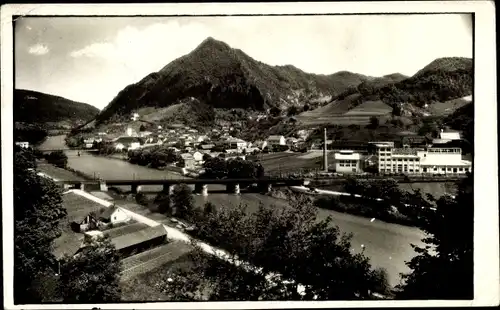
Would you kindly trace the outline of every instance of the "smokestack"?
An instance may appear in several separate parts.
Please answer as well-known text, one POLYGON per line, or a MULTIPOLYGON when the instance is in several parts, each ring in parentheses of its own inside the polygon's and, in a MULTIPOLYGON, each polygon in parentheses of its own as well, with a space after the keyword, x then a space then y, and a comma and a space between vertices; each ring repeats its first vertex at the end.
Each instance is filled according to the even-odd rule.
POLYGON ((327 130, 328 129, 324 128, 324 141, 323 158, 323 167, 325 172, 328 172, 328 168, 327 151, 327 130))

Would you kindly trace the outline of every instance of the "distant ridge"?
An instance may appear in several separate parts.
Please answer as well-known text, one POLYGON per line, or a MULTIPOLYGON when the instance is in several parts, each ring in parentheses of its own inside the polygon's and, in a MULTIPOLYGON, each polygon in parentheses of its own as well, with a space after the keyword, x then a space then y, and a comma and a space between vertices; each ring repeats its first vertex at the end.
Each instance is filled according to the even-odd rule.
POLYGON ((100 110, 89 104, 74 101, 58 96, 52 95, 30 90, 19 89, 15 89, 13 106, 14 112, 14 121, 23 123, 36 124, 56 123, 61 122, 71 125, 83 123, 96 117, 100 110))

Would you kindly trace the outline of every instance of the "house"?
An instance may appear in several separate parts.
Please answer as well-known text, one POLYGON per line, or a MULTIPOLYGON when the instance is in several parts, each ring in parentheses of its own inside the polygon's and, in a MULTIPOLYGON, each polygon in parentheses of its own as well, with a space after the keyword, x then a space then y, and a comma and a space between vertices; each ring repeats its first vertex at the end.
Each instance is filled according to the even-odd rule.
POLYGON ((15 145, 20 146, 22 148, 29 148, 29 142, 16 142, 15 145))
POLYGON ((286 139, 286 144, 290 146, 291 148, 291 146, 295 146, 299 141, 299 139, 292 137, 286 139))
POLYGON ((192 155, 195 161, 199 162, 203 161, 203 154, 200 152, 194 152, 192 155))
POLYGON ((198 147, 203 150, 210 150, 216 146, 213 144, 202 144, 198 147))
POLYGON ((151 131, 143 131, 139 132, 139 137, 147 137, 153 134, 151 131))
POLYGON ((424 147, 428 146, 430 142, 429 140, 430 139, 425 136, 404 136, 401 140, 402 147, 405 148, 424 147))
POLYGON ((361 155, 351 150, 343 150, 334 154, 335 167, 335 171, 341 173, 358 173, 362 171, 362 166, 361 155))
POLYGON ((265 148, 267 145, 268 144, 267 141, 262 141, 258 140, 260 141, 256 141, 253 143, 253 147, 255 147, 261 149, 261 150, 265 148))
POLYGON ((242 150, 247 147, 247 142, 241 139, 233 138, 231 138, 228 140, 229 146, 231 149, 235 149, 242 150))
POLYGON ((107 224, 112 223, 110 224, 115 224, 127 222, 131 219, 128 215, 122 208, 114 206, 111 206, 107 208, 102 210, 97 216, 99 221, 100 221, 107 224))
POLYGON ((286 145, 286 141, 284 137, 285 136, 279 135, 272 135, 268 137, 267 141, 268 145, 286 145))
MULTIPOLYGON (((120 256, 124 258, 146 251, 154 247, 167 243, 167 231, 164 225, 157 225, 157 226, 145 228, 134 232, 118 236, 111 239, 111 242, 114 246, 120 256)), ((90 231, 85 233, 83 243, 81 243, 80 247, 74 255, 85 254, 88 248, 87 245, 89 241, 102 238, 106 235, 100 231, 90 231)))
POLYGON ((127 127, 126 132, 126 136, 132 137, 133 136, 137 136, 137 132, 132 128, 131 127, 127 127))
POLYGON ((126 257, 134 254, 142 252, 151 248, 155 246, 161 245, 167 242, 167 231, 163 225, 158 225, 153 227, 149 227, 135 232, 119 236, 115 238, 111 239, 111 243, 115 246, 115 248, 122 257, 126 257))
POLYGON ((141 144, 139 139, 136 137, 120 137, 113 140, 113 144, 116 150, 133 150, 139 148, 140 148, 141 144))
POLYGON ((200 143, 209 139, 208 136, 204 135, 201 135, 196 138, 196 142, 200 143))
POLYGON ((185 165, 184 167, 189 169, 193 169, 196 165, 196 161, 194 158, 192 154, 188 153, 184 153, 180 155, 181 157, 184 161, 185 165))
POLYGON ((449 131, 445 132, 442 128, 441 131, 439 135, 439 138, 445 140, 461 140, 460 133, 456 131, 449 131))
POLYGON ((194 129, 188 129, 188 132, 191 133, 198 133, 198 130, 194 129))

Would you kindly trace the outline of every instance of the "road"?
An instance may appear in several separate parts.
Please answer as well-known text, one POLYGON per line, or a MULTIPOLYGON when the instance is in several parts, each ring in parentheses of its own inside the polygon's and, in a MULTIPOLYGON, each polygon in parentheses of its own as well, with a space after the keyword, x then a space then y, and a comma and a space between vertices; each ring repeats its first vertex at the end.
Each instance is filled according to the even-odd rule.
MULTIPOLYGON (((363 244, 365 253, 371 260, 372 266, 385 268, 388 273, 390 285, 395 285, 399 283, 400 273, 409 271, 404 262, 412 258, 415 254, 410 244, 422 245, 421 239, 426 235, 416 228, 382 222, 377 220, 371 222, 369 219, 324 209, 318 209, 318 218, 322 219, 328 216, 333 217, 333 223, 339 227, 341 231, 353 234, 352 242, 353 252, 360 252, 363 244)), ((178 174, 130 164, 122 160, 96 156, 69 156, 68 163, 70 167, 88 174, 99 173, 102 178, 109 179, 144 178, 153 179, 174 177, 179 178, 178 174)), ((241 204, 247 205, 250 212, 258 208, 259 203, 281 207, 286 206, 286 201, 254 193, 243 194, 239 196, 221 193, 210 193, 207 197, 201 196, 195 196, 195 200, 200 205, 208 201, 213 202, 216 206, 236 207, 241 204)), ((47 141, 41 146, 47 149, 64 148, 64 136, 48 137, 47 141)), ((210 186, 208 190, 216 190, 217 186, 210 186)), ((218 189, 226 188, 219 185, 218 189)))

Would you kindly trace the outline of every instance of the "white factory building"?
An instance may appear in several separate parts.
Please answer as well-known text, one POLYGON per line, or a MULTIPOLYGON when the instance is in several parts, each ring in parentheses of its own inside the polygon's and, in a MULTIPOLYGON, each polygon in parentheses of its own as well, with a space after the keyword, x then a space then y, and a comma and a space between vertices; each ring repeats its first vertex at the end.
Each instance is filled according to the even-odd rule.
POLYGON ((376 152, 378 159, 378 169, 380 173, 397 173, 414 174, 418 173, 431 174, 464 174, 472 171, 472 162, 462 159, 461 149, 453 147, 446 148, 442 147, 434 147, 415 149, 417 148, 394 148, 394 144, 389 142, 378 142, 374 144, 376 148, 376 152))
POLYGON ((362 172, 362 161, 361 154, 355 152, 351 150, 342 150, 334 154, 335 164, 335 171, 339 173, 357 173, 362 172))

